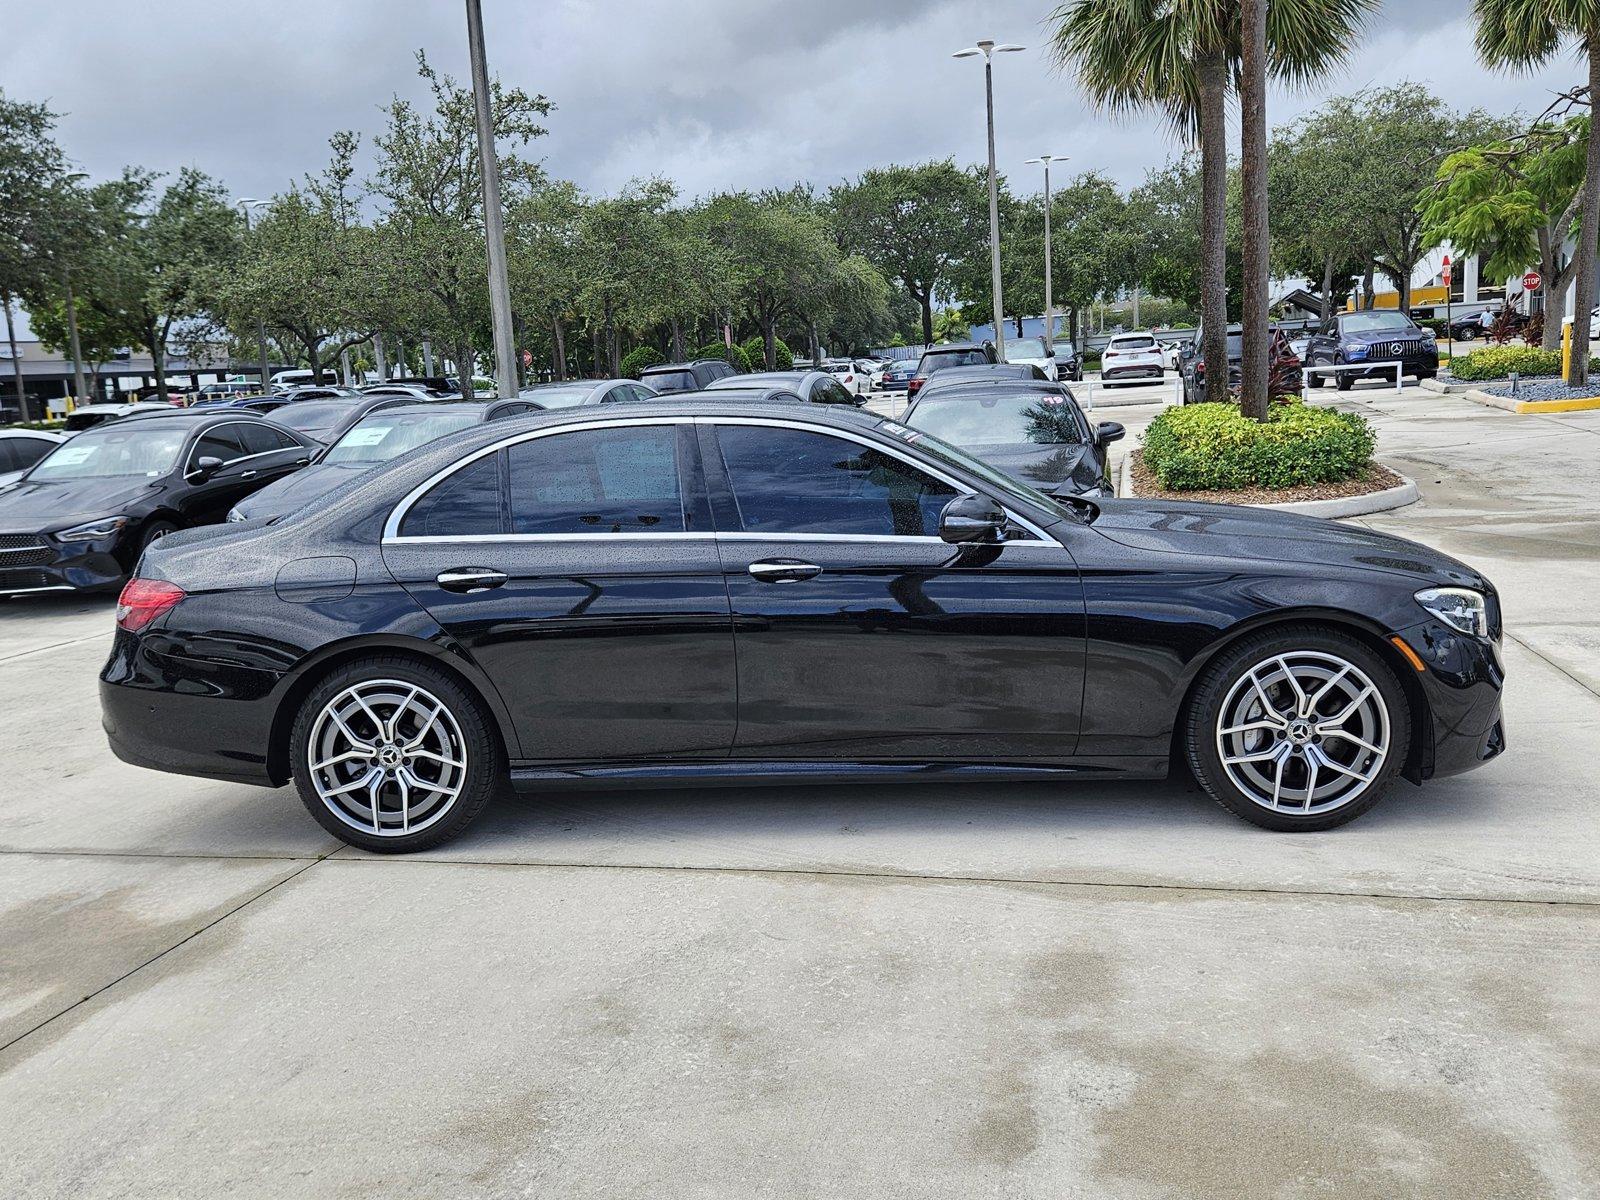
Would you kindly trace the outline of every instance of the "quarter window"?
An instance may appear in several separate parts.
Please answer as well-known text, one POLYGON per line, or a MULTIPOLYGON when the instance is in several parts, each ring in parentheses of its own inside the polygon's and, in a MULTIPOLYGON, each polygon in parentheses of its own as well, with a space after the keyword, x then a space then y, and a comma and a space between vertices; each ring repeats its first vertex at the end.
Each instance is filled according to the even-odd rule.
POLYGON ((456 471, 423 495, 407 512, 400 530, 401 536, 462 536, 498 534, 504 532, 501 474, 502 451, 483 457, 456 471))
POLYGON ((937 536, 940 512, 957 490, 891 455, 853 441, 813 432, 772 426, 730 425, 718 427, 718 439, 742 529, 747 532, 919 536, 937 536))
POLYGON ((677 427, 673 425, 647 425, 580 430, 537 438, 509 447, 510 508, 513 532, 525 534, 591 534, 657 532, 681 532, 686 528, 677 465, 677 427))

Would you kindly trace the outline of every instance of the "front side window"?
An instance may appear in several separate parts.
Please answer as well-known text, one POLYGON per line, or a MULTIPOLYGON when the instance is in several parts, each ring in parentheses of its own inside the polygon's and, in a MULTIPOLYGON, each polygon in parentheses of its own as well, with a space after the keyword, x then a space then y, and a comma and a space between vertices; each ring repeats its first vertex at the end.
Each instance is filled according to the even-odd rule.
POLYGON ((941 510, 957 490, 892 455, 850 440, 810 431, 768 426, 729 425, 718 427, 718 439, 742 531, 760 533, 806 533, 852 535, 937 536, 941 510))
POLYGON ((192 464, 198 464, 200 459, 209 457, 219 459, 224 464, 238 460, 248 454, 243 438, 243 431, 239 425, 232 424, 217 427, 207 431, 197 441, 191 460, 192 464))
POLYGON ((510 508, 513 532, 526 534, 578 534, 681 532, 686 528, 677 465, 677 428, 673 425, 647 425, 586 429, 532 439, 509 447, 510 508))

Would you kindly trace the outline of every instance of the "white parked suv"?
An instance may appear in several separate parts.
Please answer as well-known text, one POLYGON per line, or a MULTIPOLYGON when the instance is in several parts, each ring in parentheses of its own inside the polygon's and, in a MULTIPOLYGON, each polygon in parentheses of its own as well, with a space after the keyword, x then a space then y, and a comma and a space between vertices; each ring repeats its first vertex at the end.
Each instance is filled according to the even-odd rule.
POLYGON ((1039 368, 1049 380, 1054 381, 1058 379, 1056 359, 1047 354, 1041 337, 1012 337, 1008 336, 1005 341, 1007 363, 1031 365, 1039 368))
POLYGON ((1159 379, 1163 377, 1166 364, 1165 354, 1153 335, 1146 331, 1116 335, 1110 340, 1102 354, 1101 379, 1105 383, 1138 381, 1144 379, 1159 379))

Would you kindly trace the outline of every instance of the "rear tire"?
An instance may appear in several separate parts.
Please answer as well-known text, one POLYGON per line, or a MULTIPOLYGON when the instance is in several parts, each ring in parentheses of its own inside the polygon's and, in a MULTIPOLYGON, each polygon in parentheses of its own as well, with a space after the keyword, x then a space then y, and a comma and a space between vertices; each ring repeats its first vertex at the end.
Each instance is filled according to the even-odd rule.
POLYGON ((326 831, 350 845, 380 853, 404 853, 426 849, 452 839, 466 828, 506 783, 505 757, 488 715, 480 701, 450 675, 437 668, 403 656, 377 655, 344 665, 319 683, 302 702, 291 733, 290 759, 297 790, 309 813, 326 831))
POLYGON ((1411 711, 1397 676, 1379 655, 1351 635, 1317 626, 1286 626, 1249 637, 1225 651, 1204 672, 1181 723, 1186 759, 1197 781, 1212 798, 1240 818, 1267 829, 1292 832, 1324 831, 1351 821, 1374 806, 1403 765, 1411 738, 1411 711))

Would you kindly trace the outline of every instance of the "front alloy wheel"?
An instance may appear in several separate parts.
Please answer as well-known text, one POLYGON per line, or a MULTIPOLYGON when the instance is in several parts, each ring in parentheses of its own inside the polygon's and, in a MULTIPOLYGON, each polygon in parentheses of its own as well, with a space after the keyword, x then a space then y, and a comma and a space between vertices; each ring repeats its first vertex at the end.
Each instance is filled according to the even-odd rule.
POLYGON ((1188 722, 1190 761, 1199 782, 1223 805, 1248 821, 1274 829, 1325 829, 1346 822, 1372 806, 1402 764, 1409 738, 1409 711, 1392 670, 1368 648, 1342 634, 1308 629, 1302 637, 1279 635, 1253 640, 1214 666, 1199 686, 1188 722))

